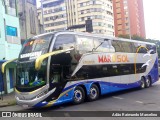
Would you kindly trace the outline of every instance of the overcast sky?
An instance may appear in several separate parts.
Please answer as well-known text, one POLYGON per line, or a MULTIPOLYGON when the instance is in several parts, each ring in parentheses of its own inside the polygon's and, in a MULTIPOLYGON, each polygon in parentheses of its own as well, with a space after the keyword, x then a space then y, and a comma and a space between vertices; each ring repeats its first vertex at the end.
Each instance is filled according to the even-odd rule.
MULTIPOLYGON (((156 39, 160 40, 160 29, 159 31, 160 27, 160 12, 159 14, 160 10, 160 0, 143 0, 144 8, 145 24, 146 34, 146 38, 155 39, 156 39)), ((36 5, 40 6, 40 2, 37 1, 41 1, 39 0, 36 1, 39 3, 36 5)))
POLYGON ((156 39, 160 40, 160 29, 159 31, 160 27, 160 12, 159 14, 160 10, 160 0, 143 0, 144 6, 145 23, 146 31, 146 36, 147 38, 156 39))

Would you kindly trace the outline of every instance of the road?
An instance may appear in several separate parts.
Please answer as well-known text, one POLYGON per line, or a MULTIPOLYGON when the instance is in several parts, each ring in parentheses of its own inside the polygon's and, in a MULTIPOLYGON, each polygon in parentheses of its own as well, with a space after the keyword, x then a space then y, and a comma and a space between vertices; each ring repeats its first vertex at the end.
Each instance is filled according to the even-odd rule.
MULTIPOLYGON (((67 104, 69 105, 62 105, 57 107, 37 110, 33 109, 29 109, 26 111, 42 112, 61 111, 160 111, 160 81, 157 82, 157 83, 152 86, 152 87, 140 90, 139 89, 135 89, 127 91, 120 92, 118 93, 114 93, 100 97, 101 98, 96 101, 90 102, 84 102, 83 104, 77 105, 67 104)), ((0 111, 24 111, 24 108, 21 107, 17 105, 13 106, 1 108, 0 107, 0 111)), ((82 120, 86 118, 78 118, 82 120)), ((46 118, 48 119, 52 119, 51 116, 50 118, 46 118)), ((65 118, 65 119, 70 120, 69 118, 65 118)), ((87 118, 87 120, 90 119, 92 118, 87 118)), ((102 118, 100 119, 104 119, 106 118, 102 118)), ((59 118, 54 118, 57 119, 59 118)), ((120 117, 119 119, 121 119, 120 117)))

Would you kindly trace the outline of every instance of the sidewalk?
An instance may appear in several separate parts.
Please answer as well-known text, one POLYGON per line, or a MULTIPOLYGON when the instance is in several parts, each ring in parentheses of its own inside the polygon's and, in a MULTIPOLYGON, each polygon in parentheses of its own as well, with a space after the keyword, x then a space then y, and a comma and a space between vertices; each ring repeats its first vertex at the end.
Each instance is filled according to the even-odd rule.
POLYGON ((16 104, 15 96, 14 92, 12 93, 3 95, 3 100, 1 94, 0 96, 0 107, 4 107, 14 105, 16 104))

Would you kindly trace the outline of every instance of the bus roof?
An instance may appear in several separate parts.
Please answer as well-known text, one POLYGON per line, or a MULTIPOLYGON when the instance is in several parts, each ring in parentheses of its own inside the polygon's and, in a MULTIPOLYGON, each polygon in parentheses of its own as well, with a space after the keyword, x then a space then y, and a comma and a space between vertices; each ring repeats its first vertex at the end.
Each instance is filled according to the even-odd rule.
POLYGON ((91 37, 96 37, 106 39, 115 40, 122 41, 131 42, 145 44, 156 45, 153 43, 147 42, 130 39, 132 40, 129 39, 121 38, 116 37, 106 36, 102 34, 97 34, 89 33, 81 32, 67 31, 54 31, 56 32, 51 32, 38 35, 33 37, 34 38, 39 37, 44 35, 57 34, 65 34, 63 33, 68 34, 81 35, 91 37))

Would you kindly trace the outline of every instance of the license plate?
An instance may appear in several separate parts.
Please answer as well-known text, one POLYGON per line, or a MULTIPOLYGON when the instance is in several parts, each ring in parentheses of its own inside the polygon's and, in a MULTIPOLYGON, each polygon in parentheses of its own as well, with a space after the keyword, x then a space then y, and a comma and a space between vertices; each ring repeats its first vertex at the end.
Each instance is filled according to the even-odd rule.
POLYGON ((24 108, 28 108, 28 105, 22 105, 24 108))

